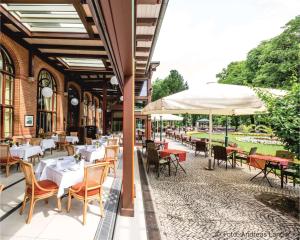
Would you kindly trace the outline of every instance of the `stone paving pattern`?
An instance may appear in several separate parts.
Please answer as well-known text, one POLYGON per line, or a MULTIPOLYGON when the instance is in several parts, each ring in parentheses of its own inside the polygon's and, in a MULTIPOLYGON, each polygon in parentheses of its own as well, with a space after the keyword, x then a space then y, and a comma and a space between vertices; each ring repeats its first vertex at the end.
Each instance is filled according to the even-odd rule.
MULTIPOLYGON (((299 185, 295 188, 290 184, 282 189, 280 187, 280 180, 270 175, 270 181, 274 187, 270 188, 265 180, 257 179, 251 182, 248 180, 258 172, 254 168, 250 172, 247 165, 239 166, 234 169, 228 168, 227 172, 224 166, 217 166, 214 171, 208 171, 203 168, 207 166, 207 159, 199 155, 194 158, 194 152, 190 150, 187 161, 182 164, 187 172, 186 176, 180 169, 176 177, 174 174, 174 167, 170 178, 167 169, 158 179, 152 169, 148 175, 152 189, 152 193, 155 204, 156 211, 160 224, 161 234, 165 240, 206 239, 280 239, 285 239, 290 240, 295 239, 299 239, 300 233, 300 226, 299 221, 281 213, 273 210, 255 199, 255 195, 260 193, 267 192, 280 193, 289 196, 299 196, 299 185)), ((182 148, 181 144, 172 142, 169 148, 182 148)))

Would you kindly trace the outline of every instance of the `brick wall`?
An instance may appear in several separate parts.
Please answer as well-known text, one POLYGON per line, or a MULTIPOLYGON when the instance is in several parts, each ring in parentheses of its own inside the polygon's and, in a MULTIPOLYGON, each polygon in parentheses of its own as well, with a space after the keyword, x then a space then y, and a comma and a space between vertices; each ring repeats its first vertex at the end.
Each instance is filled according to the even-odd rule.
POLYGON ((40 59, 36 56, 33 57, 33 63, 34 81, 32 82, 28 81, 28 59, 29 55, 28 50, 17 43, 4 34, 0 32, 0 43, 7 51, 14 63, 15 69, 14 104, 14 135, 30 135, 35 136, 36 132, 37 103, 37 83, 38 75, 41 69, 46 69, 52 74, 56 81, 57 85, 57 130, 64 130, 64 119, 66 119, 67 109, 66 98, 63 93, 64 91, 64 75, 40 59), (24 115, 34 115, 34 127, 24 127, 24 115))

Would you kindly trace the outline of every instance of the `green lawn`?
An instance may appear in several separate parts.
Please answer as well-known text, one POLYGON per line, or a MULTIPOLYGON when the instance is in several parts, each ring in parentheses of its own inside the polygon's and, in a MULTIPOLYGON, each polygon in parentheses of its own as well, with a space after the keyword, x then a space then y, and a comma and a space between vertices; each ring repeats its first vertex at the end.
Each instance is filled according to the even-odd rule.
MULTIPOLYGON (((239 147, 248 152, 249 152, 251 147, 257 147, 257 152, 263 154, 275 155, 277 149, 278 150, 282 150, 283 148, 283 146, 275 145, 271 145, 255 143, 241 142, 236 140, 236 137, 248 136, 246 135, 236 135, 230 134, 228 135, 230 143, 231 142, 234 142, 238 144, 238 148, 239 147)), ((194 137, 199 138, 208 138, 208 134, 206 133, 196 133, 191 135, 194 137)), ((212 134, 212 139, 219 139, 224 140, 225 134, 212 134)))

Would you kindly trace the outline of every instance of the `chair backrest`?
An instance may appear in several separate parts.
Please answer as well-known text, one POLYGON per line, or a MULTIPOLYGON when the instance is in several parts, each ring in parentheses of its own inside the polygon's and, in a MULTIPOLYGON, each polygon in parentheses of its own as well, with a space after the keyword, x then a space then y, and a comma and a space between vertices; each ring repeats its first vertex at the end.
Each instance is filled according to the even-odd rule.
POLYGON ((112 138, 114 139, 108 139, 107 142, 108 147, 109 146, 113 145, 117 145, 118 143, 118 139, 116 138, 112 138))
POLYGON ((14 142, 20 144, 24 144, 25 142, 25 140, 23 136, 13 136, 12 138, 14 142))
POLYGON ((75 155, 75 150, 73 145, 66 145, 66 149, 68 153, 68 156, 72 156, 75 155))
POLYGON ((27 188, 31 188, 32 190, 32 194, 34 194, 34 189, 39 187, 36 181, 36 180, 33 168, 31 163, 26 162, 24 161, 20 161, 20 165, 23 172, 25 176, 25 180, 26 186, 27 188))
POLYGON ((159 158, 158 151, 154 148, 147 148, 147 163, 150 164, 158 164, 159 162, 159 158))
POLYGON ((90 145, 92 145, 92 138, 85 138, 85 144, 90 145))
POLYGON ((105 162, 100 162, 102 163, 97 163, 86 166, 84 170, 84 180, 85 192, 85 196, 87 196, 87 192, 91 190, 97 189, 101 188, 104 181, 108 173, 109 164, 105 162))
POLYGON ((107 158, 117 160, 118 158, 119 146, 117 145, 111 145, 106 147, 105 148, 105 154, 104 158, 107 158))
POLYGON ((31 138, 30 140, 30 144, 34 146, 40 146, 41 142, 42 139, 40 138, 31 138))
POLYGON ((100 134, 95 134, 96 139, 100 139, 102 135, 100 134))
POLYGON ((8 163, 10 154, 9 151, 9 145, 7 144, 0 144, 0 158, 2 163, 6 163, 4 162, 8 163))
POLYGON ((216 146, 213 146, 214 159, 223 160, 227 160, 227 155, 226 148, 222 146, 214 145, 216 146))
POLYGON ((58 142, 66 142, 66 135, 62 134, 58 134, 58 142))
POLYGON ((256 154, 257 148, 258 147, 252 147, 250 150, 249 155, 253 155, 256 154))
POLYGON ((254 168, 260 169, 261 169, 261 170, 265 168, 266 162, 265 160, 252 158, 253 157, 249 157, 249 166, 256 167, 254 168))
POLYGON ((294 160, 295 156, 295 154, 293 154, 293 153, 286 150, 277 150, 276 153, 276 157, 285 158, 290 160, 294 160))
POLYGON ((78 132, 70 132, 70 136, 78 136, 78 132))
POLYGON ((150 141, 146 143, 147 145, 146 144, 147 148, 146 146, 147 150, 150 149, 156 149, 156 146, 154 142, 152 141, 150 141))
POLYGON ((202 141, 196 141, 195 148, 196 146, 196 151, 207 151, 207 146, 206 142, 202 141))
POLYGON ((46 138, 49 139, 51 139, 53 134, 53 132, 47 132, 46 134, 46 138))

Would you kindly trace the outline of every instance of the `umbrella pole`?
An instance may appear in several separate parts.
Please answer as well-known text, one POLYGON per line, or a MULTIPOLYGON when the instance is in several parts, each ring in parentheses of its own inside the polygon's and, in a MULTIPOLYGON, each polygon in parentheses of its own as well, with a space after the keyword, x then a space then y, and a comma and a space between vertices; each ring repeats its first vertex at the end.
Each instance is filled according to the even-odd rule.
POLYGON ((162 127, 163 127, 162 120, 162 116, 160 116, 160 141, 162 141, 162 130, 163 132, 162 127))
POLYGON ((228 117, 226 114, 226 120, 225 135, 225 147, 229 146, 228 145, 228 117))
POLYGON ((156 124, 156 118, 155 116, 154 121, 153 126, 154 124, 153 131, 153 140, 155 140, 156 124))
POLYGON ((212 152, 212 146, 211 142, 212 143, 211 139, 212 135, 212 113, 210 109, 209 114, 209 152, 208 167, 204 168, 207 170, 212 170, 214 169, 212 165, 212 158, 211 160, 212 152))
POLYGON ((210 109, 209 114, 209 156, 212 156, 212 140, 211 142, 212 138, 211 140, 212 134, 212 113, 210 109))

